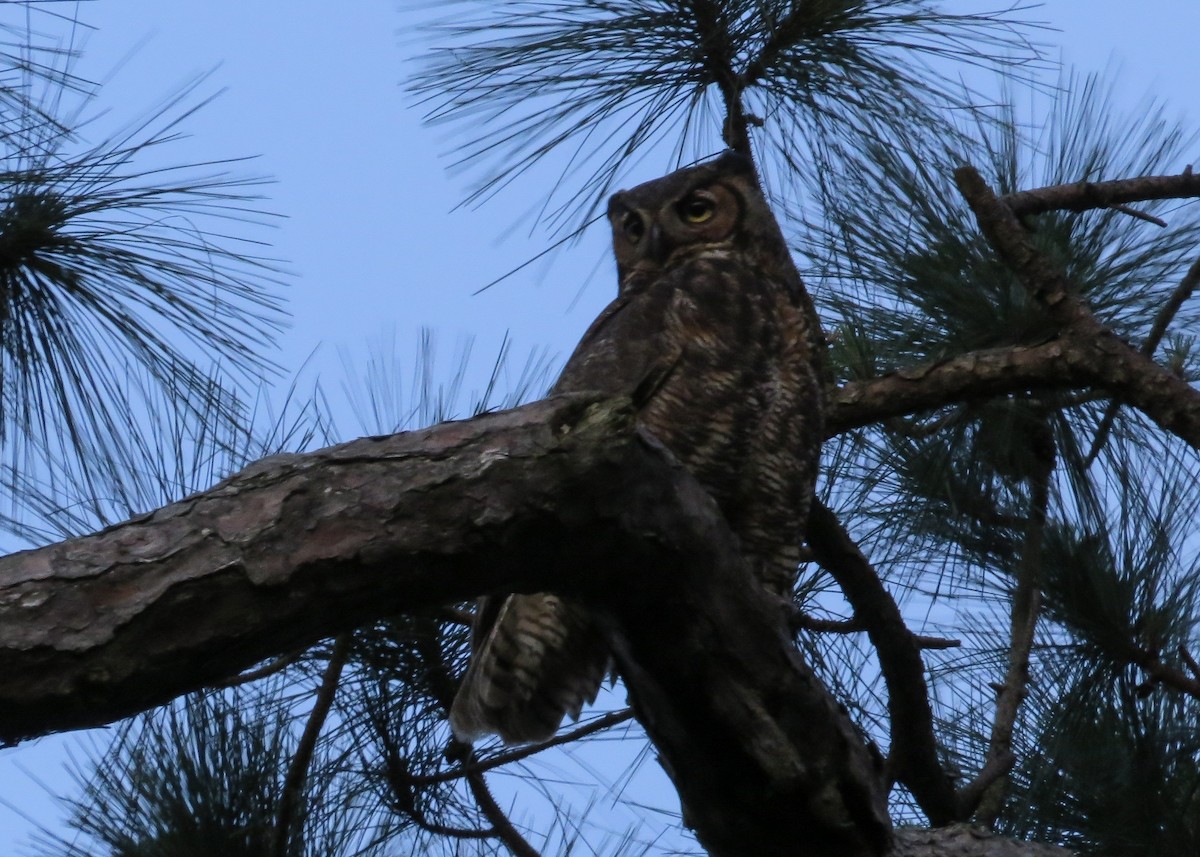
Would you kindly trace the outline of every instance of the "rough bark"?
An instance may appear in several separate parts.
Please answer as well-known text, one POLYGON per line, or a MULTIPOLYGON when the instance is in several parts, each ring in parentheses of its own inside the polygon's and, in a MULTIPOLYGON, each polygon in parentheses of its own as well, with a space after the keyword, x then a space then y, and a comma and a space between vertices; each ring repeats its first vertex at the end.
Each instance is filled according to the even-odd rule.
POLYGON ((1200 176, 1189 167, 1183 174, 1169 176, 1148 176, 1099 182, 1084 181, 1012 193, 1002 197, 1002 202, 1018 217, 1038 214, 1053 210, 1067 210, 1079 212, 1137 202, 1168 199, 1177 199, 1200 196, 1200 176))
POLYGON ((573 395, 419 432, 360 440, 311 454, 268 458, 208 491, 101 533, 0 559, 0 737, 8 741, 57 730, 97 725, 154 705, 267 657, 397 612, 466 599, 484 592, 554 590, 584 599, 607 619, 633 704, 679 790, 685 816, 712 854, 872 855, 882 853, 890 830, 876 761, 840 707, 799 657, 786 635, 783 609, 753 584, 726 523, 702 488, 656 444, 634 433, 627 409, 573 395))
POLYGON ((889 857, 1071 857, 1075 852, 1070 850, 1040 843, 1031 843, 1005 838, 994 833, 974 826, 962 824, 933 830, 910 828, 898 830, 895 836, 895 846, 889 857))
POLYGON ((900 370, 875 378, 852 381, 826 392, 825 428, 828 437, 886 419, 951 404, 1035 389, 1064 389, 1084 386, 1093 380, 1095 374, 1088 369, 1094 359, 1093 349, 1086 342, 1062 338, 1035 345, 985 349, 900 370))

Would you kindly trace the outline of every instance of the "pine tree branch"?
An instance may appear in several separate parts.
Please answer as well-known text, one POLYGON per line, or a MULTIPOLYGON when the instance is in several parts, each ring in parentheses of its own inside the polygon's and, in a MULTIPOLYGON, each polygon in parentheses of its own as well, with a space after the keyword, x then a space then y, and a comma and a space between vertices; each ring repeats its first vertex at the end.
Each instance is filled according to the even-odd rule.
POLYGON ((1143 201, 1196 197, 1200 197, 1200 174, 1194 174, 1190 165, 1182 174, 1171 176, 1150 176, 1101 182, 1079 182, 1053 186, 1007 194, 999 199, 1017 218, 1055 210, 1065 210, 1079 212, 1143 201))
POLYGON ((1040 843, 1025 842, 1004 838, 988 830, 970 824, 957 824, 949 827, 931 830, 903 829, 897 831, 895 847, 889 857, 1076 857, 1076 851, 1040 843))
MULTIPOLYGON (((1115 398, 1138 408, 1165 430, 1174 434, 1196 449, 1200 449, 1200 392, 1120 339, 1098 322, 1088 309, 1075 297, 1070 283, 1060 266, 1036 248, 1024 227, 1004 202, 997 198, 973 167, 965 166, 954 171, 958 188, 974 212, 982 232, 1004 262, 1032 295, 1060 325, 1063 335, 1091 349, 1095 362, 1078 367, 1088 375, 1091 382, 1111 393, 1115 398)), ((1190 174, 1179 179, 1196 180, 1190 174)))
POLYGON ((685 817, 713 857, 791 854, 801 840, 812 857, 871 857, 883 853, 891 833, 880 770, 847 715, 792 646, 779 605, 752 582, 752 573, 714 501, 659 444, 635 431, 630 404, 576 394, 411 433, 357 441, 309 454, 270 457, 200 494, 100 533, 0 559, 0 739, 99 724, 157 703, 271 656, 399 613, 425 611, 497 591, 552 591, 579 599, 603 619, 635 711, 678 788, 685 817))
POLYGON ((300 649, 277 657, 260 667, 246 672, 241 672, 229 678, 211 683, 208 687, 216 689, 223 688, 232 688, 257 681, 283 671, 299 660, 307 649, 300 649))
POLYGON ((1018 713, 1026 695, 1029 678, 1029 660, 1041 607, 1042 551, 1049 505, 1050 485, 1056 463, 1055 441, 1049 423, 1044 418, 1030 429, 1029 443, 1033 458, 1040 468, 1030 479, 1030 513, 1023 544, 1018 577, 1012 594, 1009 653, 1006 675, 998 696, 986 763, 977 780, 966 789, 968 795, 980 794, 980 801, 974 820, 987 827, 993 827, 1002 810, 1008 783, 1007 770, 1012 767, 1012 736, 1018 713), (994 780, 981 791, 976 784, 988 779, 994 780), (1002 765, 1004 771, 996 775, 996 765, 1002 765))
POLYGON ((748 124, 742 101, 743 82, 734 69, 732 35, 729 30, 730 23, 723 3, 718 0, 686 0, 681 4, 690 14, 697 34, 697 51, 707 75, 721 94, 725 110, 722 136, 727 147, 748 157, 752 156, 748 132, 748 124))
POLYGON ((896 603, 870 564, 831 510, 817 500, 810 511, 807 530, 809 545, 817 562, 835 578, 855 613, 856 619, 862 622, 875 649, 888 691, 888 706, 891 724, 890 774, 908 788, 933 825, 939 826, 958 820, 957 801, 951 780, 940 764, 923 662, 917 641, 906 625, 896 603))
POLYGON ((836 30, 834 23, 837 19, 827 4, 808 2, 795 5, 787 15, 775 22, 767 29, 767 37, 756 55, 748 62, 741 75, 743 80, 750 84, 757 82, 765 76, 781 53, 793 47, 804 38, 836 30))
POLYGON ((305 799, 303 791, 318 739, 331 709, 350 650, 351 636, 345 633, 336 639, 327 665, 315 695, 313 706, 286 774, 278 808, 274 839, 274 857, 284 857, 294 848, 293 831, 301 802, 305 799))
MULTIPOLYGON (((462 773, 479 810, 491 825, 490 832, 516 857, 540 857, 539 853, 516 828, 507 814, 496 801, 487 785, 483 772, 474 763, 474 752, 468 748, 462 773)), ((444 652, 438 640, 436 624, 425 622, 426 627, 419 629, 415 636, 416 645, 425 663, 426 679, 445 716, 448 716, 458 684, 447 665, 444 652)), ((406 769, 406 785, 410 789, 424 785, 423 778, 414 775, 406 769)))
POLYGON ((522 746, 480 759, 474 755, 467 757, 462 766, 434 774, 412 775, 411 780, 415 785, 431 785, 463 778, 472 772, 483 773, 508 764, 525 759, 554 747, 569 744, 634 718, 632 709, 626 708, 600 716, 581 726, 558 735, 546 741, 522 746))
POLYGON ((995 783, 1007 776, 1016 763, 1016 756, 1010 751, 1002 750, 988 757, 976 777, 960 789, 958 794, 960 810, 965 818, 974 813, 985 796, 995 783))
MULTIPOLYGON (((1140 350, 1146 357, 1152 357, 1175 316, 1200 284, 1200 257, 1189 267, 1189 269, 1156 316, 1149 333, 1140 350)), ((1085 466, 1090 466, 1103 448, 1114 424, 1119 405, 1113 402, 1106 410, 1098 427, 1095 439, 1085 460, 1085 466)))
MULTIPOLYGON (((867 631, 867 624, 856 617, 848 620, 835 620, 818 618, 799 611, 791 618, 791 624, 794 629, 801 629, 819 633, 851 634, 867 631)), ((961 647, 961 640, 922 635, 910 634, 913 640, 921 649, 944 649, 961 647)))
POLYGON ((851 381, 826 391, 825 429, 829 437, 889 418, 961 402, 1041 388, 1057 389, 1079 387, 1091 380, 1090 363, 1096 358, 1095 350, 1090 344, 1071 338, 1058 338, 1042 344, 981 350, 900 370, 875 378, 851 381))
POLYGON ((1171 322, 1187 300, 1191 298, 1200 284, 1200 257, 1191 266, 1157 314, 1146 339, 1140 349, 1145 356, 1152 356, 1165 335, 1171 322))
POLYGON ((1200 677, 1194 669, 1195 662, 1184 647, 1180 647, 1181 654, 1192 675, 1162 662, 1161 657, 1158 653, 1135 648, 1128 654, 1128 659, 1142 669, 1148 675, 1144 685, 1147 689, 1155 685, 1161 684, 1200 700, 1200 677))
POLYGON ((492 828, 466 828, 449 825, 430 819, 419 799, 421 785, 411 771, 410 761, 398 744, 392 725, 382 713, 376 712, 369 715, 380 750, 370 764, 374 767, 381 767, 390 797, 385 802, 389 809, 416 825, 420 829, 435 835, 458 839, 477 840, 494 838, 497 832, 492 828))
POLYGON ((1107 208, 1147 222, 1165 229, 1169 224, 1164 220, 1148 213, 1131 207, 1126 205, 1114 204, 1105 207, 1107 208))
POLYGON ((1192 655, 1186 645, 1180 645, 1178 648, 1179 655, 1184 661, 1193 679, 1200 683, 1200 665, 1192 655))
POLYGON ((471 771, 466 774, 468 786, 479 807, 491 824, 495 835, 515 857, 540 857, 539 853, 520 833, 497 802, 488 788, 483 774, 477 771, 471 771))

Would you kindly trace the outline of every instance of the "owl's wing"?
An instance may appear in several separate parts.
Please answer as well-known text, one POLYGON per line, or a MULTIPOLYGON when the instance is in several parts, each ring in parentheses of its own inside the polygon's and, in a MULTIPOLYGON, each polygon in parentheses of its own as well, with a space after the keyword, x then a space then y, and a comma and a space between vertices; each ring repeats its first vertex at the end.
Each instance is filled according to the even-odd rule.
POLYGON ((577 719, 583 705, 593 701, 609 668, 610 656, 606 639, 583 609, 552 594, 539 593, 506 596, 495 610, 492 599, 480 599, 472 658, 450 712, 450 724, 457 738, 470 741, 487 734, 497 734, 508 744, 542 741, 554 735, 565 714, 577 719))

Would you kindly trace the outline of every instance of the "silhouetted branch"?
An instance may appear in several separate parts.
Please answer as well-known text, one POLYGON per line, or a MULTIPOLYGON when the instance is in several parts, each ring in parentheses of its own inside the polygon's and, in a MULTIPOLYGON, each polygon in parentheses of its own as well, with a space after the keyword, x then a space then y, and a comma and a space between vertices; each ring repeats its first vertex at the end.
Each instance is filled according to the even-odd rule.
MULTIPOLYGON (((821 633, 829 633, 844 634, 864 632, 867 628, 866 623, 856 618, 845 620, 821 619, 799 611, 791 619, 791 624, 794 629, 801 629, 821 633)), ((961 646, 961 641, 957 640, 930 636, 911 634, 912 639, 921 649, 947 649, 961 646)))
POLYGON ((1161 684, 1200 700, 1200 676, 1195 673, 1193 666, 1195 663, 1181 646, 1181 650, 1185 656, 1185 663, 1193 674, 1189 675, 1182 670, 1164 663, 1157 653, 1139 649, 1130 653, 1130 661, 1138 665, 1146 674, 1147 678, 1143 686, 1147 690, 1155 685, 1161 684))
POLYGON ((747 119, 744 110, 742 98, 743 83, 733 66, 733 52, 728 16, 724 4, 715 0, 689 0, 683 4, 691 14, 697 38, 697 53, 709 77, 716 85, 721 94, 725 111, 722 137, 727 147, 746 156, 751 156, 747 119))
MULTIPOLYGON (((1041 607, 1042 550, 1049 504, 1050 486, 1057 459, 1053 433, 1045 419, 1031 428, 1028 442, 1039 469, 1030 478, 1030 512, 1022 547, 1019 570, 1012 594, 1009 653, 1005 680, 999 691, 986 762, 1006 759, 1012 755, 1012 735, 1020 707, 1026 696, 1029 677, 1029 660, 1041 607)), ((994 826, 1003 806, 1007 784, 1007 769, 1012 766, 1011 760, 1003 773, 995 775, 992 783, 984 790, 975 815, 976 821, 988 827, 994 826)), ((960 803, 968 803, 967 798, 960 796, 960 803)), ((983 779, 982 772, 976 783, 983 779)))
POLYGON ((1192 676, 1196 681, 1200 682, 1200 666, 1185 645, 1179 645, 1178 651, 1188 668, 1192 676))
POLYGON ((483 774, 473 770, 466 774, 468 786, 480 809, 491 824, 495 836, 517 857, 540 857, 539 853, 520 833, 496 801, 488 788, 483 774))
POLYGON ((1042 344, 981 350, 900 370, 875 378, 851 381, 826 391, 825 430, 828 437, 886 419, 956 403, 1039 388, 1063 389, 1082 386, 1092 379, 1087 368, 1096 358, 1093 347, 1085 342, 1068 338, 1059 338, 1042 344))
MULTIPOLYGON (((997 198, 973 167, 965 166, 955 170, 955 178, 960 191, 974 212, 981 230, 997 253, 1030 293, 1062 327, 1064 335, 1091 348, 1095 362, 1078 367, 1088 373, 1090 382, 1109 391, 1117 399, 1137 407, 1164 429, 1178 436, 1195 449, 1200 449, 1200 392, 1121 340, 1097 321, 1087 308, 1073 294, 1068 279, 1060 266, 1035 246, 1028 233, 1007 205, 997 198)), ((1189 174, 1178 179, 1176 186, 1200 181, 1189 174)))
POLYGON ((892 743, 889 774, 907 786, 934 826, 957 821, 957 803, 951 780, 940 764, 923 664, 916 640, 905 624, 897 605, 870 564, 831 510, 817 500, 810 511, 807 531, 809 544, 818 563, 834 577, 854 610, 856 619, 864 624, 876 652, 888 691, 888 706, 892 730, 892 743))
MULTIPOLYGON (((1156 316, 1149 333, 1140 350, 1148 357, 1152 357, 1174 317, 1200 284, 1200 257, 1189 267, 1189 269, 1156 316)), ((1095 438, 1084 464, 1089 466, 1095 459, 1107 440, 1119 408, 1119 404, 1113 403, 1106 410, 1098 427, 1095 438)))
POLYGON ((527 745, 505 751, 481 760, 475 755, 467 756, 462 766, 435 774, 414 775, 410 778, 416 785, 430 785, 462 778, 472 772, 483 773, 508 764, 528 758, 553 747, 567 744, 633 719, 633 710, 626 708, 600 716, 577 728, 561 733, 546 741, 527 745))
POLYGON ((1114 204, 1105 207, 1107 208, 1150 223, 1161 228, 1168 228, 1168 223, 1162 219, 1126 205, 1114 204))
POLYGON ((334 700, 342 672, 348 657, 351 638, 347 633, 337 637, 314 699, 314 703, 285 777, 278 810, 275 830, 274 851, 276 857, 285 857, 292 848, 293 827, 301 803, 304 799, 303 790, 317 742, 334 700))
POLYGON ((1078 182, 1017 192, 999 198, 1016 217, 1038 214, 1053 210, 1084 211, 1144 201, 1178 198, 1200 197, 1200 174, 1194 174, 1190 166, 1182 174, 1173 176, 1151 176, 1100 182, 1078 182))
POLYGON ((231 688, 260 680, 283 671, 288 667, 297 662, 304 653, 303 649, 285 654, 273 659, 259 668, 237 674, 229 678, 209 684, 209 688, 231 688))

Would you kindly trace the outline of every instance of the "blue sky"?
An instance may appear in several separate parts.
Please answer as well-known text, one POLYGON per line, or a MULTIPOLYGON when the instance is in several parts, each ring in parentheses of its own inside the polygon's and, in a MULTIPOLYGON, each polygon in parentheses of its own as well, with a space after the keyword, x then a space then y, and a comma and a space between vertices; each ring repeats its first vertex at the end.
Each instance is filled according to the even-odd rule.
MULTIPOLYGON (((266 237, 292 274, 288 290, 293 323, 282 339, 281 364, 293 372, 316 350, 312 370, 338 384, 340 346, 364 356, 367 341, 395 331, 400 355, 411 362, 421 327, 438 331, 441 366, 452 370, 454 343, 473 336, 480 379, 507 331, 518 355, 543 346, 562 360, 614 290, 603 223, 550 263, 538 263, 477 296, 477 289, 543 249, 547 238, 519 218, 539 199, 538 188, 528 181, 476 210, 455 208, 467 190, 466 178, 446 173, 452 141, 442 129, 428 129, 402 84, 410 57, 424 49, 402 1, 366 0, 336 4, 311 0, 172 0, 99 0, 82 6, 81 19, 97 28, 87 36, 79 74, 108 81, 96 106, 108 111, 96 128, 142 115, 199 73, 212 72, 204 91, 226 91, 186 125, 193 135, 174 150, 179 160, 259 155, 245 171, 275 176, 268 208, 285 216, 266 237)), ((1194 60, 1200 9, 1195 0, 1148 0, 1136 6, 1114 0, 1053 0, 1031 14, 1062 30, 1044 37, 1060 47, 1062 61, 1090 71, 1119 61, 1122 86, 1114 110, 1126 108, 1151 91, 1196 127, 1200 122, 1200 66, 1194 60)), ((0 799, 34 818, 53 825, 56 812, 33 779, 59 785, 64 751, 76 738, 46 739, 0 753, 0 799)), ((9 854, 30 828, 14 810, 0 803, 0 854, 9 854)), ((631 181, 653 178, 673 165, 651 154, 631 181)), ((994 4, 951 2, 948 8, 973 9, 994 4)))

